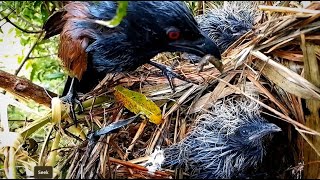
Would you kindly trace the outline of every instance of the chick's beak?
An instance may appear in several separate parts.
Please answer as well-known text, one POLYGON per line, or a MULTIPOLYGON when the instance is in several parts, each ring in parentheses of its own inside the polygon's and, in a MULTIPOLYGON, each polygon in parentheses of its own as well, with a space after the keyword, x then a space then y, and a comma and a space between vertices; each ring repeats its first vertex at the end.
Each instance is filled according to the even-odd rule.
POLYGON ((202 34, 201 38, 198 39, 194 41, 186 40, 179 40, 169 43, 169 47, 170 46, 176 51, 184 52, 196 55, 197 56, 204 58, 211 63, 218 69, 222 72, 223 68, 221 60, 221 54, 219 49, 215 43, 206 35, 202 34))
POLYGON ((255 139, 260 138, 268 134, 272 134, 273 133, 282 131, 282 129, 276 125, 272 123, 266 123, 266 124, 262 126, 259 130, 248 139, 252 140, 255 139))

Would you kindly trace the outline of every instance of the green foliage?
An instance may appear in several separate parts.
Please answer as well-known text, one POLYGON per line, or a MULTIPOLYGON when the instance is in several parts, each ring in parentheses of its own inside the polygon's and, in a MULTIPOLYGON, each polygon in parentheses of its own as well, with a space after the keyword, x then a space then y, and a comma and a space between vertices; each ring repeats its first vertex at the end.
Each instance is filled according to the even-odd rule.
POLYGON ((199 5, 196 5, 200 2, 196 1, 185 1, 190 10, 193 12, 194 15, 197 10, 197 6, 199 5))
MULTIPOLYGON (((56 93, 60 93, 62 88, 58 88, 58 92, 56 87, 49 87, 52 85, 51 81, 55 79, 59 81, 63 81, 66 76, 61 76, 62 71, 60 67, 58 58, 54 55, 49 57, 48 55, 57 53, 57 40, 55 37, 54 41, 39 41, 32 51, 32 52, 24 67, 24 71, 28 72, 30 80, 37 82, 41 85, 56 93)), ((48 1, 3 1, 0 5, 1 18, 7 17, 11 21, 17 26, 24 30, 31 32, 37 32, 41 31, 41 27, 53 11, 57 8, 55 3, 48 1)), ((13 27, 12 28, 15 32, 15 37, 19 39, 22 46, 24 46, 23 53, 16 58, 19 64, 25 59, 26 54, 32 46, 38 40, 39 33, 27 33, 17 28, 13 27)))
MULTIPOLYGON (((32 51, 18 75, 20 76, 24 76, 39 85, 49 90, 58 94, 61 94, 63 87, 63 83, 66 77, 59 63, 60 62, 57 56, 57 50, 58 40, 56 37, 49 40, 43 40, 37 41, 38 39, 44 23, 51 14, 56 10, 60 8, 62 4, 60 2, 44 1, 0 1, 0 19, 5 19, 0 22, 0 33, 3 33, 3 27, 9 25, 10 29, 6 33, 10 34, 13 33, 16 39, 6 39, 6 41, 18 41, 22 46, 21 53, 15 56, 14 56, 9 52, 3 56, 1 69, 5 69, 6 63, 13 60, 5 60, 5 56, 12 56, 16 59, 17 63, 21 65, 25 59, 26 56, 33 44, 37 42, 32 51), (8 18, 10 22, 6 22, 6 18, 8 18), (12 23, 15 25, 10 25, 12 23)), ((22 112, 18 109, 13 107, 9 107, 8 112, 9 119, 22 120, 27 118, 30 119, 30 115, 22 112)), ((45 111, 45 108, 31 101, 27 105, 40 112, 45 111)), ((10 127, 15 127, 18 122, 14 122, 10 127)), ((3 41, 7 37, 4 35, 0 41, 3 41)))
POLYGON ((0 15, 5 16, 9 14, 11 15, 8 18, 18 25, 20 27, 24 29, 31 30, 40 30, 42 25, 51 13, 52 12, 54 7, 52 3, 49 2, 51 1, 2 1, 0 7, 1 5, 0 9, 6 9, 6 12, 5 12, 0 15))
POLYGON ((126 16, 127 12, 128 1, 118 1, 118 6, 116 14, 114 18, 109 21, 105 21, 97 20, 96 22, 102 25, 112 28, 118 26, 123 18, 126 16))
POLYGON ((111 20, 110 24, 114 26, 115 26, 119 25, 122 19, 126 16, 127 12, 128 1, 118 1, 118 5, 117 12, 116 16, 111 20))
MULTIPOLYGON (((55 37, 48 40, 44 40, 37 43, 30 56, 31 58, 27 60, 22 71, 26 71, 27 77, 31 80, 56 93, 61 94, 63 87, 62 89, 61 83, 65 80, 66 76, 61 68, 59 58, 56 56, 57 52, 58 38, 55 37)), ((56 10, 57 10, 63 6, 61 2, 53 1, 2 1, 0 5, 1 19, 6 17, 17 26, 26 31, 33 32, 37 32, 41 31, 41 28, 49 16, 56 10)), ((20 65, 25 58, 26 54, 32 46, 37 40, 39 33, 26 33, 18 28, 12 27, 9 32, 15 31, 15 37, 19 39, 21 45, 25 47, 20 55, 15 58, 20 65)), ((117 14, 112 20, 108 21, 108 25, 115 27, 121 22, 122 18, 126 16, 126 12, 128 1, 119 1, 118 4, 117 14)))
MULTIPOLYGON (((4 37, 0 38, 0 42, 4 40, 11 41, 10 39, 6 39, 6 35, 12 34, 16 39, 12 39, 12 42, 17 41, 21 44, 22 48, 20 53, 16 55, 9 54, 5 54, 0 59, 1 69, 5 69, 6 63, 13 60, 5 60, 5 57, 13 57, 19 66, 23 63, 23 65, 18 75, 19 76, 23 76, 46 89, 61 95, 63 89, 65 80, 67 76, 59 63, 61 62, 57 56, 57 49, 59 40, 59 36, 53 37, 47 40, 43 40, 39 38, 43 25, 51 14, 62 7, 63 7, 63 2, 55 1, 0 1, 0 34, 4 34, 3 27, 9 28, 11 29, 5 31, 4 37), (33 46, 30 56, 26 59, 27 54, 33 46)), ((116 16, 112 20, 108 21, 109 25, 113 27, 117 26, 126 15, 126 10, 128 5, 128 1, 118 1, 118 7, 116 16)), ((26 115, 15 108, 9 108, 9 117, 15 119, 24 119, 28 117, 26 115)), ((29 102, 28 106, 42 111, 43 107, 33 102, 29 102)))
MULTIPOLYGON (((8 106, 8 111, 13 112, 7 115, 10 117, 7 117, 11 120, 21 120, 25 118, 24 113, 18 109, 14 106, 8 106)), ((12 129, 12 126, 11 127, 12 129)))

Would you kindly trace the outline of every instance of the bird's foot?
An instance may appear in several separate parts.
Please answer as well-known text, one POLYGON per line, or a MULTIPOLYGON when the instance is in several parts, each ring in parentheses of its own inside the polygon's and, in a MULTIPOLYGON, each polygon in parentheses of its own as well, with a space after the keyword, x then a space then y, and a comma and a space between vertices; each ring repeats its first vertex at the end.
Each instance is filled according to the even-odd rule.
POLYGON ((79 106, 80 108, 79 112, 77 113, 79 114, 83 112, 84 110, 83 106, 81 102, 77 96, 78 95, 74 95, 74 93, 68 92, 66 95, 60 98, 63 102, 70 105, 70 110, 71 116, 76 126, 77 126, 77 121, 78 123, 77 118, 75 112, 75 104, 79 106))
POLYGON ((151 63, 150 64, 160 69, 162 72, 167 78, 170 86, 173 92, 175 92, 175 88, 172 80, 173 78, 177 78, 184 81, 191 83, 195 83, 191 81, 185 77, 176 73, 172 70, 173 69, 169 67, 162 64, 151 61, 151 63))
POLYGON ((182 59, 187 60, 194 64, 197 63, 198 63, 197 67, 197 71, 198 73, 203 71, 204 66, 209 64, 209 63, 213 64, 222 74, 224 68, 222 62, 213 56, 211 55, 207 55, 201 58, 201 57, 192 54, 184 53, 181 56, 182 59))

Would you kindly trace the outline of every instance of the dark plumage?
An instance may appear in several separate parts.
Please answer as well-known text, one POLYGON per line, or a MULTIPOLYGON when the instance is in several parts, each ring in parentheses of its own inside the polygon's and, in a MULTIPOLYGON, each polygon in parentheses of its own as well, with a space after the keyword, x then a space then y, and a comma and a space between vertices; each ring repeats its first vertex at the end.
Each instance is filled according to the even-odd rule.
POLYGON ((249 100, 233 101, 235 100, 225 100, 223 103, 215 104, 213 110, 208 114, 202 114, 196 121, 193 128, 182 141, 163 150, 165 159, 162 166, 167 167, 171 166, 176 167, 184 167, 186 171, 191 174, 191 178, 211 179, 216 178, 241 178, 249 176, 247 170, 252 170, 260 164, 265 154, 265 146, 269 141, 270 133, 281 131, 279 127, 274 124, 268 122, 258 114, 259 107, 258 104, 249 100))
MULTIPOLYGON (((211 54, 220 59, 220 53, 214 43, 202 34, 190 11, 183 2, 173 1, 174 2, 165 1, 159 2, 145 1, 129 2, 127 15, 120 24, 115 29, 102 26, 87 19, 102 20, 109 20, 113 18, 115 14, 117 6, 115 2, 109 1, 103 2, 73 2, 66 5, 63 10, 51 17, 43 28, 47 31, 46 39, 61 32, 59 51, 59 56, 64 63, 66 69, 73 75, 79 79, 82 79, 83 73, 92 75, 84 72, 94 71, 98 77, 104 77, 105 73, 131 71, 144 64, 149 62, 152 57, 161 52, 169 51, 189 51, 200 56, 207 54, 211 54), (180 38, 176 40, 169 40, 166 33, 172 27, 180 31, 180 38), (175 42, 191 43, 189 49, 181 46, 175 46, 175 42), (196 45, 201 46, 200 48, 190 47, 196 45), (82 59, 83 58, 84 63, 79 63, 82 59), (81 65, 81 68, 76 68, 81 65), (201 43, 207 43, 202 45, 201 43)), ((84 80, 79 83, 86 83, 84 80)), ((81 91, 81 88, 77 90, 81 91)))
MULTIPOLYGON (((257 2, 249 1, 225 1, 222 6, 220 6, 214 9, 207 10, 204 14, 196 16, 195 18, 199 25, 200 29, 212 39, 217 45, 221 53, 223 52, 231 45, 243 35, 249 31, 253 28, 255 22, 255 18, 259 15, 259 11, 257 9, 257 2)), ((184 56, 194 62, 198 62, 201 58, 194 55, 184 54, 184 56)))
POLYGON ((151 64, 161 69, 168 78, 180 77, 167 68, 149 60, 160 52, 173 52, 178 51, 191 53, 199 56, 203 56, 209 54, 213 55, 216 59, 220 60, 221 56, 218 48, 212 40, 200 30, 191 12, 183 2, 173 1, 130 1, 128 5, 127 14, 120 24, 120 25, 114 28, 109 28, 95 23, 94 20, 110 20, 115 16, 117 3, 112 1, 102 1, 100 2, 71 2, 65 6, 62 10, 52 15, 45 24, 44 27, 46 34, 45 38, 60 34, 59 54, 58 54, 70 76, 68 79, 64 93, 67 102, 71 103, 71 99, 75 96, 73 91, 85 93, 89 91, 99 83, 104 77, 106 73, 131 71, 146 63, 151 64), (76 77, 73 84, 70 77, 76 77))
POLYGON ((252 29, 254 24, 255 18, 259 12, 256 7, 256 2, 244 1, 240 1, 228 2, 226 1, 222 6, 215 9, 208 10, 205 14, 197 16, 196 20, 199 24, 201 30, 205 32, 218 46, 221 52, 223 52, 233 43, 243 35, 252 29))

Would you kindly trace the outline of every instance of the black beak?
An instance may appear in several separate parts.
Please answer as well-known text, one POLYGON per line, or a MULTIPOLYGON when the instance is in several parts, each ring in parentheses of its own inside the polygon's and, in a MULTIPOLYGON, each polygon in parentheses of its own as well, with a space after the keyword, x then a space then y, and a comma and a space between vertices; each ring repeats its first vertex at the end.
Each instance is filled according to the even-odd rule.
POLYGON ((174 51, 186 52, 187 53, 193 54, 200 57, 204 57, 206 55, 210 55, 214 57, 214 59, 215 59, 220 62, 221 58, 221 54, 219 49, 218 47, 207 35, 203 34, 202 33, 202 37, 195 41, 185 40, 179 40, 169 43, 169 47, 170 45, 174 51))

